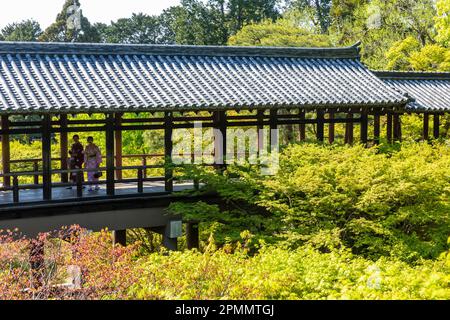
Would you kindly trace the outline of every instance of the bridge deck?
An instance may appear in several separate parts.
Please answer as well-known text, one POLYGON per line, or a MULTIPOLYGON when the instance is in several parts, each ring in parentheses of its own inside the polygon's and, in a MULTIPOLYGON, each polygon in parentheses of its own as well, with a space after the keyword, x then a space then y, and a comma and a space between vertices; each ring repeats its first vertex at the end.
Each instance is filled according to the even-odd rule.
MULTIPOLYGON (((24 189, 19 191, 19 199, 21 204, 37 202, 41 202, 43 198, 43 193, 42 189, 24 189)), ((52 187, 52 198, 55 200, 74 200, 78 199, 77 196, 76 186, 69 190, 65 187, 52 187)), ((115 194, 118 196, 134 195, 138 194, 137 187, 137 183, 119 183, 115 185, 115 194)), ((164 182, 144 182, 143 194, 159 194, 165 192, 164 182)), ((107 196, 105 186, 102 186, 100 190, 89 192, 87 186, 83 191, 82 199, 107 196)), ((0 191, 0 206, 4 206, 13 205, 13 191, 0 191)), ((174 191, 181 191, 189 189, 193 189, 193 183, 187 182, 182 183, 174 183, 174 191)))

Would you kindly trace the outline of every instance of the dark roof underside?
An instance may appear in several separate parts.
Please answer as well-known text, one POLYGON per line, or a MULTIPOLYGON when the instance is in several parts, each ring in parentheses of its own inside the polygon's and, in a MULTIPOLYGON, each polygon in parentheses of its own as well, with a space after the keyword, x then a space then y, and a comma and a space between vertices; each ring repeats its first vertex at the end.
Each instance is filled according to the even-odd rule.
POLYGON ((171 111, 235 109, 245 108, 338 107, 365 106, 369 107, 404 106, 408 98, 387 86, 358 61, 359 51, 357 47, 337 48, 278 48, 121 45, 25 43, 0 42, 0 113, 75 113, 88 112, 171 111))
POLYGON ((406 93, 416 100, 408 104, 406 108, 409 111, 421 112, 425 111, 430 112, 445 112, 450 110, 450 73, 402 72, 375 72, 386 84, 401 91, 406 93))

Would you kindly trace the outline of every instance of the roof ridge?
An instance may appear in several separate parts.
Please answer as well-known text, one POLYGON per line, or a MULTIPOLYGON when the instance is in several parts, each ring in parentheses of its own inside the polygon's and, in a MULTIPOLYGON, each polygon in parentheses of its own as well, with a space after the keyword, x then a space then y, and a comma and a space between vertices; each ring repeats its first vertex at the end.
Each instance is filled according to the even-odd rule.
POLYGON ((375 75, 382 79, 389 80, 450 80, 450 72, 445 72, 435 71, 437 72, 429 71, 393 71, 375 70, 371 70, 375 75))
POLYGON ((173 55, 196 56, 250 56, 301 58, 333 58, 342 59, 346 58, 359 59, 360 55, 359 43, 352 46, 344 47, 287 47, 223 46, 208 46, 174 45, 134 44, 89 43, 33 42, 10 42, 0 41, 0 54, 73 54, 80 55, 84 54, 91 55, 124 55, 128 54, 147 55, 173 55))

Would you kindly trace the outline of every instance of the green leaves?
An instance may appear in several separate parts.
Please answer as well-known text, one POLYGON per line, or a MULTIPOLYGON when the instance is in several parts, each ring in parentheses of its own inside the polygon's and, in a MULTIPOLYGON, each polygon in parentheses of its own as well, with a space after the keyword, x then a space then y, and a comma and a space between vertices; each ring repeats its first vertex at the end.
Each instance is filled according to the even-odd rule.
POLYGON ((215 229, 217 239, 225 239, 229 233, 234 235, 230 238, 236 240, 240 231, 248 229, 257 237, 261 237, 272 242, 282 239, 297 246, 314 238, 317 245, 318 235, 337 230, 341 242, 356 253, 375 259, 387 255, 394 255, 408 260, 415 257, 433 258, 443 250, 445 242, 450 232, 450 204, 449 200, 450 170, 450 150, 445 144, 405 143, 398 146, 398 150, 390 149, 385 153, 383 147, 367 149, 362 146, 322 146, 314 144, 291 145, 285 149, 280 157, 280 168, 278 174, 272 177, 260 176, 256 168, 230 166, 224 176, 205 171, 197 175, 204 187, 203 191, 217 191, 224 203, 219 206, 211 206, 203 203, 193 204, 178 204, 175 211, 190 218, 204 221, 206 225, 216 222, 223 224, 222 228, 215 229))

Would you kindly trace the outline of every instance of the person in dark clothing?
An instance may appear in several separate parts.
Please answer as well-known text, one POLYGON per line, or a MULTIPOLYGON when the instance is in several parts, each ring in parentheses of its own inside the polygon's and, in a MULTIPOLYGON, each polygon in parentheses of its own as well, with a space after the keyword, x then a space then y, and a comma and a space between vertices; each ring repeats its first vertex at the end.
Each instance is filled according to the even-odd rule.
MULTIPOLYGON (((74 134, 73 139, 74 143, 72 145, 70 151, 69 149, 70 159, 70 164, 69 162, 70 169, 81 169, 84 162, 84 149, 83 145, 79 142, 79 136, 74 134)), ((71 179, 73 183, 76 183, 76 179, 77 175, 76 172, 72 172, 74 173, 71 173, 71 179)))

